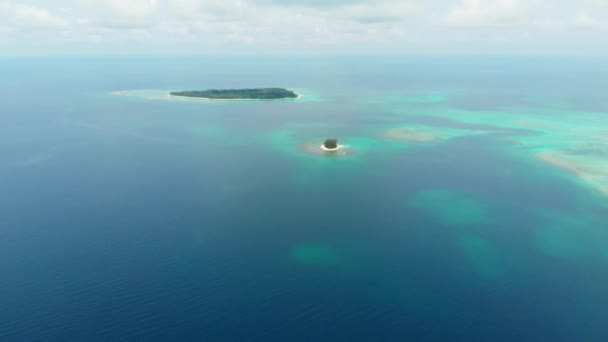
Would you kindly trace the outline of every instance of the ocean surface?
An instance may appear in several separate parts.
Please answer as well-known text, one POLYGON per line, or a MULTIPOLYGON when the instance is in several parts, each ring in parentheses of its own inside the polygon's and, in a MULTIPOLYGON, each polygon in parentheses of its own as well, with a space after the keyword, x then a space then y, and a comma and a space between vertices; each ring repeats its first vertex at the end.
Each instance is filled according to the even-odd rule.
POLYGON ((608 61, 588 58, 397 58, 312 57, 68 58, 0 58, 0 341, 608 341, 608 61), (302 99, 273 101, 213 101, 169 98, 169 90, 284 86, 303 95, 302 99), (317 148, 328 137, 339 139, 346 149, 331 155, 317 148))

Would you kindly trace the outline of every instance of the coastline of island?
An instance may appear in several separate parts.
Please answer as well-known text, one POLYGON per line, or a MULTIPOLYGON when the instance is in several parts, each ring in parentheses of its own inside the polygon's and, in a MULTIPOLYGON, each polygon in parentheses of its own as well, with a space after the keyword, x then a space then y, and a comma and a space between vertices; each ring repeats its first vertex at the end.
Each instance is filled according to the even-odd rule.
POLYGON ((328 148, 323 144, 320 146, 321 150, 328 152, 333 152, 338 151, 346 147, 345 145, 337 145, 337 147, 335 148, 328 148))

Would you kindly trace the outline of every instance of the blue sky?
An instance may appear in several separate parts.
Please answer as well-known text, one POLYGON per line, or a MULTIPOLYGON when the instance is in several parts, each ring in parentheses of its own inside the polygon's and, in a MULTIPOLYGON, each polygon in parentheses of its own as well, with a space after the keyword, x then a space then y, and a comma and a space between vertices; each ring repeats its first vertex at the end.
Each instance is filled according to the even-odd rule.
POLYGON ((248 0, 0 0, 0 55, 95 54, 375 54, 484 54, 549 55, 555 54, 608 55, 608 0, 376 0, 248 0))

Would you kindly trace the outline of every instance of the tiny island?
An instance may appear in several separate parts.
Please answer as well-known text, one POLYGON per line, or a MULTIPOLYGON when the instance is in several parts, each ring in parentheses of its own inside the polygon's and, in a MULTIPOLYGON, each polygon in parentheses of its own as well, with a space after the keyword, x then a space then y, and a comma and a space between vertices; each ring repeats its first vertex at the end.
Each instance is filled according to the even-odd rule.
POLYGON ((210 99, 227 100, 264 100, 287 99, 294 99, 299 97, 299 95, 290 90, 282 88, 258 88, 254 89, 231 89, 219 90, 215 89, 199 91, 181 91, 171 92, 170 95, 173 96, 210 99))
POLYGON ((339 144, 338 139, 329 138, 321 142, 319 140, 315 141, 306 143, 302 145, 301 149, 305 152, 309 154, 328 157, 346 157, 351 155, 355 153, 355 150, 351 147, 343 144, 339 144))
POLYGON ((338 140, 336 139, 326 139, 326 140, 323 145, 326 150, 334 150, 338 148, 338 140))
POLYGON ((325 151, 331 152, 339 150, 342 146, 338 144, 338 140, 336 139, 328 138, 330 139, 326 139, 322 146, 321 144, 321 149, 325 151))

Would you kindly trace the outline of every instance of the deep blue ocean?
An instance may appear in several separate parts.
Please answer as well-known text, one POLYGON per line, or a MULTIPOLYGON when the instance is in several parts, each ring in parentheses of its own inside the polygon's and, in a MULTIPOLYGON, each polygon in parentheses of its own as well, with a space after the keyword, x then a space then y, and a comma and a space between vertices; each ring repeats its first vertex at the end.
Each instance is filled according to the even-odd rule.
MULTIPOLYGON (((608 117, 608 64, 605 60, 542 58, 303 57, 73 58, 0 58, 0 341, 608 341, 608 198, 583 182, 572 173, 537 160, 523 141, 541 134, 530 126, 514 129, 503 125, 513 112, 549 115, 553 125, 562 115, 608 117), (191 101, 148 96, 170 90, 247 87, 283 87, 302 90, 303 99, 290 101, 191 101), (431 143, 383 139, 383 131, 401 125, 424 126, 439 137, 431 143), (335 136, 354 150, 353 156, 341 157, 310 154, 302 145, 335 136), (119 91, 140 91, 144 96, 120 95, 119 91), (449 113, 467 112, 467 118, 449 113)), ((606 145, 597 144, 595 154, 608 153, 606 145)))

